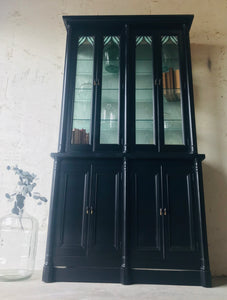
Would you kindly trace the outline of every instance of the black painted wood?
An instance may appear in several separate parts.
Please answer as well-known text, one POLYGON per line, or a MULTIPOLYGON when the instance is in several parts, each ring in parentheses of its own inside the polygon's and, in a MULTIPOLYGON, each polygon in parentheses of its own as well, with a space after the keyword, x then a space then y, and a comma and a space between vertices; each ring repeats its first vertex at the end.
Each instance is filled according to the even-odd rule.
POLYGON ((53 176, 52 191, 45 264, 43 271, 43 282, 63 281, 119 282, 123 284, 142 283, 181 284, 211 286, 211 280, 207 242, 201 162, 206 155, 197 153, 189 38, 189 30, 193 19, 192 15, 168 15, 164 16, 69 16, 63 17, 67 30, 67 40, 59 144, 59 152, 50 154, 55 160, 53 176), (154 88, 155 145, 136 145, 135 140, 135 36, 151 34, 153 43, 153 79, 162 79, 161 54, 161 35, 170 34, 178 35, 182 93, 184 132, 185 145, 164 145, 163 108, 162 85, 151 84, 154 88), (91 141, 90 145, 71 145, 72 116, 75 93, 75 83, 77 48, 77 42, 80 35, 95 36, 95 43, 93 79, 101 83, 93 87, 91 141), (120 122, 119 143, 115 145, 107 145, 99 143, 102 77, 103 39, 107 35, 120 35, 120 105, 119 118, 120 122))
POLYGON ((165 248, 166 260, 173 265, 184 265, 185 268, 200 268, 199 242, 197 232, 196 233, 195 220, 197 219, 195 203, 195 190, 193 182, 194 178, 194 173, 193 162, 181 161, 179 164, 179 161, 170 161, 162 163, 163 185, 164 201, 163 205, 166 210, 166 215, 163 215, 165 226, 165 248))
POLYGON ((121 204, 122 200, 121 195, 121 184, 120 180, 122 175, 121 166, 121 162, 119 161, 108 160, 108 161, 92 161, 92 180, 90 190, 90 199, 89 206, 90 210, 89 219, 89 226, 88 245, 89 245, 88 256, 93 266, 119 267, 121 260, 121 243, 120 245, 121 237, 121 204))
POLYGON ((79 24, 86 25, 95 24, 99 23, 101 26, 105 25, 110 24, 114 27, 119 26, 126 23, 133 25, 137 27, 146 27, 149 25, 153 27, 168 29, 172 27, 178 27, 184 24, 189 31, 194 17, 193 15, 135 15, 131 16, 127 15, 121 16, 122 15, 115 16, 113 15, 105 16, 63 16, 63 21, 64 19, 65 26, 69 25, 79 24))
POLYGON ((131 161, 129 173, 130 179, 130 213, 131 218, 130 243, 130 260, 132 268, 150 268, 154 266, 154 262, 159 264, 163 260, 162 249, 163 248, 162 241, 162 221, 160 217, 160 209, 163 207, 161 195, 161 189, 160 185, 161 175, 160 165, 157 161, 143 160, 131 161))

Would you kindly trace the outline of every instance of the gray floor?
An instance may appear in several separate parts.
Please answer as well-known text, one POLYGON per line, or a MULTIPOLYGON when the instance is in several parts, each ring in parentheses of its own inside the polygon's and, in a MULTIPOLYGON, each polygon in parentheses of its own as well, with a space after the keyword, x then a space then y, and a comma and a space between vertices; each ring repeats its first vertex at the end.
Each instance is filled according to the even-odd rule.
POLYGON ((127 300, 127 299, 134 300, 171 300, 169 299, 178 300, 198 300, 202 299, 211 300, 227 300, 227 278, 213 278, 213 288, 191 287, 184 286, 150 285, 135 285, 125 286, 118 284, 77 283, 56 283, 46 284, 41 281, 41 272, 37 272, 29 279, 24 281, 10 282, 0 282, 0 300, 27 300, 25 299, 34 300, 91 300, 120 300, 118 299, 127 300))

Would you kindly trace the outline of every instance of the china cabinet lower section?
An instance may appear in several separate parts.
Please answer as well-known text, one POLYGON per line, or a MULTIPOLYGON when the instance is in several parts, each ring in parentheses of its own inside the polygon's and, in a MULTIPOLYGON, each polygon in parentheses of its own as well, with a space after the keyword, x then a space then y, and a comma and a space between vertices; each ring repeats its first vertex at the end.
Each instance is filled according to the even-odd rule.
POLYGON ((127 157, 102 159, 96 158, 85 159, 79 158, 55 158, 55 165, 46 258, 43 275, 44 282, 63 281, 111 282, 120 282, 124 284, 141 283, 181 284, 211 286, 207 245, 201 169, 200 155, 185 159, 167 158, 160 159, 127 157))

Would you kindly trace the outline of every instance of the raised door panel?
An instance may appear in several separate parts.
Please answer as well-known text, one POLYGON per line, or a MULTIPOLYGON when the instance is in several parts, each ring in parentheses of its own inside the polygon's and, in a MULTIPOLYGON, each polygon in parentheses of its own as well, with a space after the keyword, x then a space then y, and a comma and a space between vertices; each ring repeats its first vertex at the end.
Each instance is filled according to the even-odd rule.
POLYGON ((63 161, 61 166, 59 184, 57 207, 56 228, 56 234, 55 238, 56 242, 56 256, 70 256, 75 257, 86 256, 87 242, 87 210, 89 191, 90 169, 91 164, 87 161, 73 161, 69 160, 67 161, 63 161))
POLYGON ((193 164, 190 162, 185 162, 174 161, 163 164, 164 192, 164 208, 167 210, 164 216, 165 222, 165 249, 166 259, 169 263, 173 262, 175 266, 192 267, 199 263, 197 236, 195 231, 196 225, 196 215, 197 215, 195 203, 194 177, 193 172, 193 164))
POLYGON ((138 161, 132 162, 130 168, 130 205, 131 217, 130 224, 131 222, 130 238, 131 242, 130 257, 132 267, 138 267, 145 268, 153 266, 162 259, 161 227, 159 211, 161 206, 160 191, 160 164, 152 161, 142 160, 138 161))
POLYGON ((109 266, 120 266, 120 243, 121 205, 120 200, 121 188, 120 184, 121 176, 121 164, 119 161, 109 160, 102 160, 92 164, 92 184, 90 205, 89 236, 89 258, 91 264, 109 266))

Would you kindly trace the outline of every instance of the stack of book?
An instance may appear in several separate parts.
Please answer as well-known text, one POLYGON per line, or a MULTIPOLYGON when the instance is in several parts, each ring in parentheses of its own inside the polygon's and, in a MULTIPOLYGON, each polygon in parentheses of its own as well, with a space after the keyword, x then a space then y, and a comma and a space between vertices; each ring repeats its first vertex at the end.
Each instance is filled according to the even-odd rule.
POLYGON ((71 144, 89 144, 89 133, 86 133, 86 129, 80 129, 74 128, 72 132, 72 137, 71 144))
POLYGON ((163 72, 162 76, 163 84, 163 94, 167 101, 179 101, 180 99, 180 73, 179 69, 173 70, 173 68, 169 68, 169 71, 167 72, 163 72))

